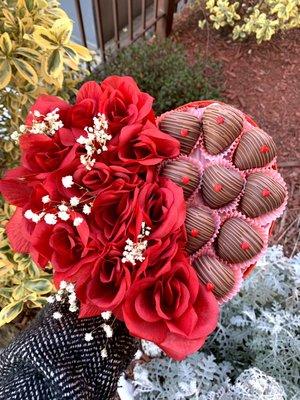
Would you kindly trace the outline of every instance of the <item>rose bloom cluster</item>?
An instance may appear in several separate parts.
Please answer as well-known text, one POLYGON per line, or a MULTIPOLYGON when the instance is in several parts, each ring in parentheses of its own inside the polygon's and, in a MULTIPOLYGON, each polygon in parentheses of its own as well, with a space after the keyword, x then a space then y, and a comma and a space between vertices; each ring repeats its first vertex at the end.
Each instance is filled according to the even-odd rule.
POLYGON ((63 280, 74 283, 80 304, 79 318, 96 316, 105 311, 111 311, 118 319, 123 320, 132 335, 155 342, 170 356, 179 360, 201 347, 207 337, 216 327, 218 316, 218 307, 215 297, 199 280, 185 252, 186 233, 184 226, 186 206, 181 188, 171 181, 158 175, 158 167, 164 160, 179 156, 179 142, 157 128, 152 107, 153 98, 146 93, 141 92, 132 78, 112 76, 100 83, 92 82, 85 83, 79 91, 74 106, 54 96, 41 96, 32 107, 20 134, 15 133, 13 138, 19 138, 21 154, 21 166, 7 172, 0 184, 0 189, 5 199, 17 207, 14 215, 7 226, 7 233, 13 249, 18 252, 29 253, 38 266, 44 268, 50 263, 53 268, 54 281, 58 285, 63 280))

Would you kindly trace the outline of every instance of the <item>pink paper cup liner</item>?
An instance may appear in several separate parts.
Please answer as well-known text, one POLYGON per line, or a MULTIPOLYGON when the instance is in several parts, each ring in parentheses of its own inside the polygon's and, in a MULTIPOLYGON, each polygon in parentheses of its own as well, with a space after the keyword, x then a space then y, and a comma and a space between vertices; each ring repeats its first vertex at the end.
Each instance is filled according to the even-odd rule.
POLYGON ((243 214, 241 210, 239 210, 244 216, 260 226, 265 227, 274 221, 282 215, 286 207, 288 199, 288 192, 286 184, 284 180, 281 175, 277 171, 273 169, 263 168, 258 168, 252 170, 248 176, 256 172, 262 172, 284 187, 285 193, 285 197, 283 202, 278 208, 260 216, 254 218, 250 218, 243 214))
MULTIPOLYGON (((229 268, 233 273, 234 279, 234 283, 233 287, 223 296, 218 298, 216 297, 220 306, 221 305, 229 301, 240 291, 243 281, 244 281, 243 276, 241 269, 237 268, 235 268, 225 263, 216 255, 214 251, 210 246, 206 246, 198 256, 197 258, 201 258, 203 256, 208 256, 216 259, 229 268)), ((195 258, 193 258, 192 262, 195 258)))
POLYGON ((214 250, 217 256, 222 262, 226 263, 234 268, 240 269, 244 272, 247 268, 254 264, 264 255, 266 251, 268 246, 269 232, 269 227, 263 227, 254 222, 252 219, 246 217, 238 211, 234 211, 227 214, 225 218, 224 216, 220 229, 221 230, 223 223, 229 219, 234 218, 239 218, 247 222, 260 236, 262 240, 263 244, 262 248, 259 253, 247 260, 240 262, 235 263, 224 260, 220 257, 215 248, 214 250))
MULTIPOLYGON (((215 165, 227 168, 230 170, 233 170, 237 172, 243 178, 244 184, 242 191, 239 194, 234 200, 227 204, 217 209, 215 209, 218 213, 223 214, 227 214, 236 210, 237 210, 238 205, 241 198, 244 192, 245 185, 246 181, 246 175, 232 164, 230 161, 224 159, 220 156, 213 162, 211 162, 206 165, 203 171, 203 175, 205 173, 205 169, 211 166, 215 165)), ((201 193, 201 196, 201 197, 204 204, 207 205, 204 200, 201 193)))

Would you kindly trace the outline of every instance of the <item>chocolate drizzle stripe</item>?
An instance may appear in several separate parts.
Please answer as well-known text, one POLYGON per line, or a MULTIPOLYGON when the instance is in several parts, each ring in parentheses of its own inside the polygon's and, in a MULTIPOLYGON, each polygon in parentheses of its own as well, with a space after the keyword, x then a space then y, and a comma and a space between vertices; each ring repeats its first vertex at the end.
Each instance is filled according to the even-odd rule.
POLYGON ((250 175, 247 181, 244 195, 241 202, 240 208, 243 213, 247 216, 253 218, 260 216, 276 209, 282 205, 285 199, 286 194, 285 189, 281 184, 262 172, 258 172, 250 175), (266 188, 271 193, 267 196, 263 196, 263 192, 266 188))
POLYGON ((181 153, 185 154, 189 154, 197 142, 201 134, 201 124, 198 119, 198 118, 188 113, 182 112, 172 112, 162 119, 158 127, 164 132, 168 133, 179 141, 181 145, 181 153), (188 131, 188 135, 182 136, 181 132, 184 128, 188 131))
POLYGON ((186 199, 199 187, 200 179, 200 174, 199 170, 197 166, 187 160, 181 158, 167 163, 163 169, 161 175, 166 177, 172 180, 177 184, 182 187, 186 199), (185 184, 181 181, 185 177, 189 177, 189 182, 185 184))
POLYGON ((207 151, 212 154, 217 154, 223 151, 234 142, 234 140, 238 137, 242 130, 243 124, 243 118, 240 112, 232 107, 228 106, 213 105, 207 107, 204 112, 203 118, 204 144, 207 151), (215 121, 218 116, 224 117, 224 123, 219 124, 215 121))
POLYGON ((219 256, 224 260, 234 263, 242 262, 250 259, 257 255, 263 249, 263 240, 254 228, 240 218, 231 218, 224 223, 220 230, 217 240, 216 249, 219 256), (240 244, 244 242, 249 243, 250 247, 248 250, 243 250, 240 244))
POLYGON ((270 163, 274 159, 276 155, 276 146, 271 136, 262 130, 258 128, 253 128, 249 131, 244 133, 238 146, 235 152, 233 160, 235 165, 239 168, 244 170, 254 168, 263 167, 270 163), (269 151, 265 153, 261 151, 261 146, 267 146, 269 149, 269 151))
POLYGON ((187 244, 187 250, 189 254, 195 253, 202 247, 211 239, 214 234, 215 230, 215 222, 210 212, 200 207, 191 207, 187 209, 186 218, 185 223, 188 237, 187 244), (191 233, 192 229, 196 229, 198 232, 198 236, 193 236, 191 233))
POLYGON ((225 167, 215 165, 207 168, 204 172, 202 182, 202 187, 203 197, 206 203, 212 208, 219 208, 229 203, 235 199, 239 195, 243 188, 244 184, 244 180, 242 176, 236 171, 232 169, 228 169, 225 167), (221 184, 222 188, 218 193, 214 189, 214 184, 221 184))
POLYGON ((234 287, 235 279, 233 271, 226 265, 224 265, 216 259, 207 256, 203 256, 200 258, 194 260, 194 265, 196 268, 199 277, 204 284, 210 282, 214 284, 213 292, 218 299, 220 299, 227 295, 234 287))

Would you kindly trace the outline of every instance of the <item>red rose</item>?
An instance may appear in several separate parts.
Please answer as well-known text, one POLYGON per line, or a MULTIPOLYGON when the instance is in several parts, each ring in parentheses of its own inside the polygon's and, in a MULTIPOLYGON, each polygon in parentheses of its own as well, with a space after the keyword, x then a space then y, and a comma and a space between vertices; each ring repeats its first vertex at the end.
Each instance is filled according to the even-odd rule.
POLYGON ((135 336, 155 342, 170 356, 177 360, 181 360, 201 347, 210 333, 215 329, 218 318, 218 305, 214 295, 201 284, 194 269, 189 265, 188 259, 180 252, 172 261, 172 269, 165 272, 158 277, 149 277, 136 281, 129 290, 123 308, 124 320, 131 334, 135 336))
POLYGON ((175 231, 183 225, 185 220, 186 206, 182 189, 170 180, 166 178, 157 178, 156 183, 146 183, 140 190, 137 201, 136 218, 137 227, 141 226, 142 221, 145 221, 147 226, 151 227, 151 233, 148 239, 158 239, 163 238, 175 231))
POLYGON ((62 145, 57 136, 50 137, 44 134, 26 134, 21 136, 20 140, 21 156, 21 162, 23 167, 32 173, 36 174, 44 172, 48 173, 64 166, 71 162, 76 157, 76 150, 78 146, 76 145, 70 149, 62 145))
POLYGON ((83 222, 76 228, 72 225, 66 222, 61 221, 56 223, 55 225, 49 225, 42 221, 36 224, 30 239, 31 245, 31 253, 34 259, 41 267, 45 267, 50 260, 56 273, 62 274, 66 280, 77 272, 78 266, 78 261, 87 254, 90 248, 89 243, 89 230, 85 222, 83 222))
MULTIPOLYGON (((90 220, 94 235, 103 243, 112 242, 116 243, 120 241, 124 242, 129 236, 129 228, 134 217, 134 210, 136 206, 136 202, 138 193, 138 188, 126 188, 126 182, 124 182, 124 187, 120 186, 120 188, 112 186, 96 197, 93 204, 93 211, 90 220)), ((119 180, 119 185, 122 185, 122 180, 119 180)))
POLYGON ((122 77, 116 76, 112 76, 105 79, 100 86, 102 94, 99 101, 99 111, 105 115, 109 122, 109 129, 112 134, 118 133, 122 127, 136 123, 143 123, 148 119, 154 122, 154 115, 152 108, 153 98, 146 93, 141 92, 133 79, 127 76, 122 77))
POLYGON ((66 116, 68 111, 72 106, 60 98, 55 96, 45 95, 41 95, 31 107, 26 119, 26 125, 31 127, 33 120, 40 119, 34 116, 34 111, 38 111, 42 117, 51 112, 55 109, 58 109, 58 114, 60 115, 60 119, 64 122, 66 116))
POLYGON ((178 141, 169 135, 162 132, 153 124, 151 122, 147 121, 145 125, 139 124, 135 124, 127 126, 122 129, 117 142, 115 145, 115 151, 117 152, 119 160, 127 165, 134 165, 139 164, 145 166, 157 165, 167 158, 172 158, 179 155, 179 148, 180 146, 178 141))
POLYGON ((115 247, 110 247, 102 256, 97 258, 91 267, 88 275, 83 271, 86 276, 81 278, 79 270, 77 286, 77 294, 81 303, 81 308, 80 317, 91 317, 92 314, 97 315, 104 311, 113 311, 118 318, 122 318, 122 310, 120 306, 125 298, 128 289, 131 283, 131 277, 129 269, 121 260, 122 258, 122 252, 115 247), (97 314, 95 314, 90 310, 95 310, 97 314))
POLYGON ((126 168, 122 166, 113 165, 109 166, 104 163, 100 162, 96 162, 91 170, 87 170, 85 166, 81 165, 77 168, 73 176, 75 183, 87 189, 90 193, 95 194, 99 193, 108 188, 112 186, 118 189, 123 187, 132 188, 141 185, 141 181, 138 176, 126 168))

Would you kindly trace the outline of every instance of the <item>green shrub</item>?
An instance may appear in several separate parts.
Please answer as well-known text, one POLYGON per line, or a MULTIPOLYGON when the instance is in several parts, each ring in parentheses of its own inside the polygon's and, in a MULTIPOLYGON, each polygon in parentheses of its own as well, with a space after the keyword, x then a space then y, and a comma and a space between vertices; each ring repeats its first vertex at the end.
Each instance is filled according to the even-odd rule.
MULTIPOLYGON (((239 2, 232 0, 197 0, 197 3, 203 5, 206 9, 207 16, 214 29, 232 33, 233 40, 242 40, 249 37, 255 37, 258 43, 269 40, 278 32, 300 27, 300 5, 299 0, 255 0, 239 2)), ((203 29, 208 19, 199 20, 199 27, 203 29)))
POLYGON ((155 99, 154 109, 159 114, 188 102, 196 100, 214 98, 219 98, 220 86, 219 81, 217 84, 218 70, 218 66, 210 62, 205 63, 198 57, 193 64, 189 64, 186 52, 183 46, 170 40, 149 42, 142 40, 125 49, 118 54, 108 62, 105 66, 97 68, 88 78, 90 80, 102 81, 106 76, 115 74, 120 75, 131 75, 138 83, 141 89, 151 94, 155 99))

